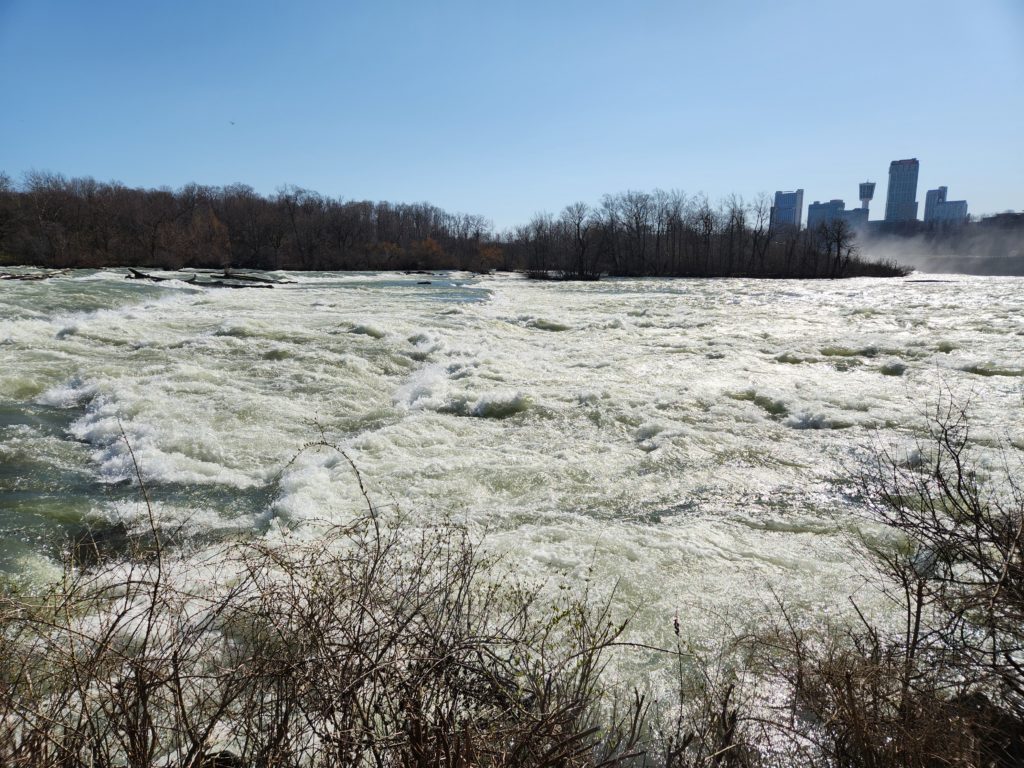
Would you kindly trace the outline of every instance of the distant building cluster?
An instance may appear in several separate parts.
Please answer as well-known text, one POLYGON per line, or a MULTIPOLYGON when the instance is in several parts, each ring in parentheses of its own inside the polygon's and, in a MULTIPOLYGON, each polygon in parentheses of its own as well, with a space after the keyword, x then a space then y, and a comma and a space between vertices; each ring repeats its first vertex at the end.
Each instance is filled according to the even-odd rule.
MULTIPOLYGON (((865 230, 872 226, 899 225, 918 221, 917 188, 920 164, 916 158, 893 160, 890 165, 884 219, 869 221, 869 208, 875 192, 875 182, 866 181, 859 185, 860 207, 848 209, 843 199, 832 199, 826 202, 814 201, 807 207, 807 229, 815 229, 841 219, 854 229, 865 230)), ((968 222, 968 206, 966 200, 948 200, 946 185, 926 192, 924 214, 924 224, 958 225, 968 222)), ((771 213, 771 225, 774 230, 802 227, 804 189, 793 191, 776 191, 771 213)))

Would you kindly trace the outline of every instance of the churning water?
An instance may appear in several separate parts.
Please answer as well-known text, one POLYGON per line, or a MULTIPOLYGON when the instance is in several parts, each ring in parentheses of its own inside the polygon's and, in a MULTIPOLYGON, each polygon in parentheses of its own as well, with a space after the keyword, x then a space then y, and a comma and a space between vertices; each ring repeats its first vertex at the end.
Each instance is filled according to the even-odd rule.
POLYGON ((1024 452, 1024 281, 1011 278, 950 277, 948 283, 866 279, 845 281, 611 280, 586 284, 536 283, 513 276, 478 277, 457 273, 431 277, 366 274, 286 275, 296 282, 270 290, 207 290, 180 283, 144 284, 111 272, 81 272, 70 278, 0 285, 0 568, 19 578, 45 578, 62 541, 83 526, 139 526, 143 518, 124 430, 152 495, 159 523, 201 543, 243 532, 269 537, 350 518, 362 511, 358 488, 345 461, 332 451, 307 451, 290 463, 303 444, 324 435, 351 455, 379 504, 397 504, 415 521, 450 515, 481 530, 526 573, 619 581, 620 597, 663 628, 677 612, 692 630, 724 613, 748 610, 771 586, 822 611, 844 603, 864 579, 848 542, 863 509, 852 478, 877 446, 909 449, 945 390, 971 402, 974 435, 986 444, 1024 452))

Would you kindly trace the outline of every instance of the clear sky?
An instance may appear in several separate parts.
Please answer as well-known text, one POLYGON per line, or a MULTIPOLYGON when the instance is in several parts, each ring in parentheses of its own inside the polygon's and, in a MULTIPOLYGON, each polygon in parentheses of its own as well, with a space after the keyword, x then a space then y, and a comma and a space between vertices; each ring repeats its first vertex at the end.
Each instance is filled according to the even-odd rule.
POLYGON ((647 0, 449 1, 337 0, 333 2, 0 0, 0 168, 16 179, 31 168, 119 181, 132 186, 247 183, 266 194, 287 183, 350 199, 432 202, 449 210, 484 214, 502 228, 577 200, 596 202, 607 192, 660 187, 719 197, 803 187, 806 202, 841 197, 854 206, 859 180, 879 181, 872 218, 882 217, 889 160, 916 156, 921 162, 918 198, 923 212, 924 189, 947 184, 950 199, 967 199, 974 214, 1024 208, 1024 0, 773 0, 647 0))

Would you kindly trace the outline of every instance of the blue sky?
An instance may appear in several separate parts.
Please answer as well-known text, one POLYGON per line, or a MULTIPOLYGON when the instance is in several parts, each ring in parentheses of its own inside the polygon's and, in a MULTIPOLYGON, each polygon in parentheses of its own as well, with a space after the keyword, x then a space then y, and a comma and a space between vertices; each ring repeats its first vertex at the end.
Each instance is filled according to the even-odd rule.
POLYGON ((842 197, 853 206, 859 180, 879 181, 872 213, 881 217, 889 160, 919 157, 921 211, 925 189, 944 184, 976 214, 1024 208, 1024 3, 1020 0, 752 1, 508 2, 277 2, 220 0, 157 2, 0 0, 0 168, 16 178, 31 168, 119 181, 132 186, 246 183, 267 194, 286 182, 348 199, 428 201, 450 210, 485 214, 501 228, 577 200, 596 202, 606 192, 659 187, 719 197, 803 187, 806 201, 842 197))

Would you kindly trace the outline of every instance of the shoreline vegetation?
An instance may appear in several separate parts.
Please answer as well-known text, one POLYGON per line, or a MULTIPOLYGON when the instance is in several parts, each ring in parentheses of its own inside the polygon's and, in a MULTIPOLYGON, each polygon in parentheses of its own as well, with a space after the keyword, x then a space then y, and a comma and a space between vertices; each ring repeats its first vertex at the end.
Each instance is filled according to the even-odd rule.
POLYGON ((783 597, 705 654, 694 650, 676 622, 670 648, 632 642, 630 609, 600 585, 528 584, 517 578, 510 563, 488 553, 460 526, 447 522, 424 526, 372 501, 354 464, 340 447, 322 439, 301 449, 335 451, 351 466, 365 503, 351 522, 300 535, 229 542, 204 557, 160 531, 136 464, 136 477, 149 520, 125 554, 69 548, 62 578, 48 590, 0 589, 0 762, 13 767, 274 768, 281 766, 402 766, 542 768, 684 768, 1020 766, 1024 758, 1024 492, 1012 467, 983 481, 972 458, 967 413, 948 404, 936 409, 931 432, 910 458, 882 453, 861 484, 873 534, 860 537, 856 553, 889 605, 885 616, 869 619, 854 602, 850 619, 803 615, 783 597), (667 695, 622 686, 607 670, 615 654, 627 654, 647 672, 661 668, 672 682, 667 695))
POLYGON ((704 196, 659 190, 605 195, 596 207, 580 202, 566 206, 559 215, 537 214, 528 223, 499 232, 481 215, 450 213, 426 203, 408 204, 342 200, 290 185, 267 197, 240 183, 219 188, 190 184, 179 188, 135 189, 119 184, 38 172, 27 173, 19 185, 0 171, 0 264, 62 269, 102 268, 335 271, 415 271, 420 270, 519 271, 538 279, 593 280, 602 277, 738 277, 791 279, 906 276, 910 270, 889 261, 868 261, 860 252, 856 234, 841 220, 814 231, 770 227, 770 201, 764 194, 749 202, 733 195, 714 205, 704 196))

